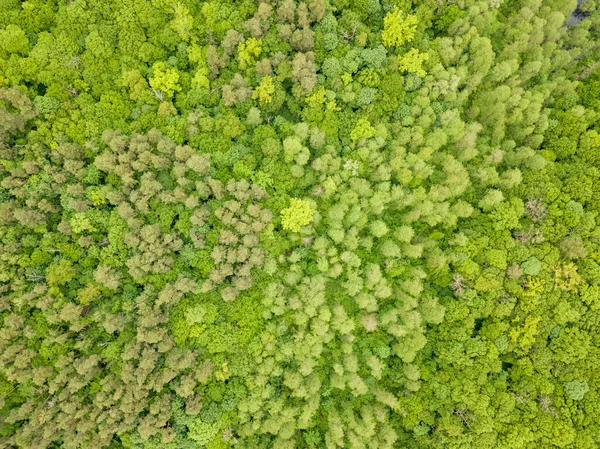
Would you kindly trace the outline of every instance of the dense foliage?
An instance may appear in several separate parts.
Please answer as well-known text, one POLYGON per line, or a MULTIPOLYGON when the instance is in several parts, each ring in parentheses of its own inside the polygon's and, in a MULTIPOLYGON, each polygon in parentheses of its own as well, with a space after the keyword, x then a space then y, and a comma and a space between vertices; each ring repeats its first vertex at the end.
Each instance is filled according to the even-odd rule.
POLYGON ((4 0, 0 2, 0 447, 29 449, 346 448, 600 448, 600 58, 598 1, 554 0, 112 0, 4 0))

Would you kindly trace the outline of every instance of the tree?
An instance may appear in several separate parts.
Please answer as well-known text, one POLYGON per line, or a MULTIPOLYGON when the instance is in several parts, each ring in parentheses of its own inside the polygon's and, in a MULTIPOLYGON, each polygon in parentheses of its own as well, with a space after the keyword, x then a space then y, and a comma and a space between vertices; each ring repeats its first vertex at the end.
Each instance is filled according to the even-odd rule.
POLYGON ((176 32, 182 40, 186 41, 190 41, 192 36, 191 32, 193 27, 194 20, 188 9, 184 5, 180 3, 176 3, 173 8, 174 17, 170 24, 171 28, 176 32))
POLYGON ((387 13, 383 20, 383 25, 382 40, 385 46, 400 47, 405 43, 413 40, 416 32, 418 21, 417 16, 409 14, 410 15, 405 15, 403 11, 396 6, 393 10, 387 13))
POLYGON ((317 79, 315 65, 315 55, 313 52, 301 53, 300 52, 295 55, 293 62, 292 77, 295 81, 299 82, 303 89, 307 93, 311 91, 317 83, 317 79))
POLYGON ((579 400, 583 399, 586 394, 589 390, 589 385, 584 381, 575 380, 568 382, 564 383, 564 387, 565 393, 568 397, 574 400, 579 400))
POLYGON ((566 257, 570 259, 578 259, 586 256, 587 252, 584 246, 583 242, 580 237, 574 236, 570 236, 563 239, 559 244, 559 248, 564 255, 566 257))
POLYGON ((266 76, 261 79, 259 86, 255 89, 252 97, 259 100, 259 103, 262 105, 267 104, 272 102, 272 96, 275 91, 275 86, 273 82, 273 77, 269 76, 266 76))
POLYGON ((25 32, 18 26, 14 24, 10 24, 0 31, 0 51, 9 54, 16 53, 24 55, 29 51, 29 42, 25 32))
POLYGON ((164 94, 167 98, 171 98, 176 91, 180 91, 181 87, 178 85, 179 75, 175 69, 167 67, 165 63, 160 62, 153 65, 152 70, 153 75, 149 80, 150 86, 157 92, 157 96, 164 94))
POLYGON ((354 141, 358 141, 362 139, 367 139, 375 136, 376 132, 375 128, 371 126, 370 122, 366 118, 362 117, 358 121, 350 134, 351 139, 354 141))
POLYGON ((283 229, 293 232, 299 232, 303 226, 305 226, 312 222, 315 211, 312 207, 310 202, 305 199, 291 198, 289 207, 281 210, 281 221, 283 229))
POLYGON ((239 60, 240 68, 244 69, 253 65, 262 52, 262 40, 254 38, 250 38, 245 41, 239 43, 238 48, 238 56, 239 60))
POLYGON ((421 77, 425 76, 426 74, 425 70, 422 67, 423 63, 429 59, 429 55, 426 53, 421 53, 416 49, 412 48, 410 51, 403 55, 398 57, 398 64, 401 71, 414 73, 421 77))

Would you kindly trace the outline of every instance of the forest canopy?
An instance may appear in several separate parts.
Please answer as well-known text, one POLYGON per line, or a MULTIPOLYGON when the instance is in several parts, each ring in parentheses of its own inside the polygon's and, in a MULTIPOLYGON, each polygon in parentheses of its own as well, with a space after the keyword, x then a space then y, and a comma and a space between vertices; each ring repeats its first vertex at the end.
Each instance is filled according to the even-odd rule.
POLYGON ((243 449, 548 448, 593 449, 600 447, 600 17, 599 0, 4 0, 0 2, 0 447, 26 449, 243 449))

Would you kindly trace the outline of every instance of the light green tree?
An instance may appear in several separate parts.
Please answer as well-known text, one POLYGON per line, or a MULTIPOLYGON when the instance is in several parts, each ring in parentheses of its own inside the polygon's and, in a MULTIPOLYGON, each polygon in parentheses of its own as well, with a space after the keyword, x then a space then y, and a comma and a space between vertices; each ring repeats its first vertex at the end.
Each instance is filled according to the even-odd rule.
POLYGON ((312 222, 314 215, 316 211, 312 207, 309 201, 305 199, 291 198, 289 207, 282 210, 281 213, 281 221, 283 229, 292 232, 299 232, 302 227, 312 222))
POLYGON ((392 11, 388 12, 384 18, 384 28, 382 34, 382 40, 384 44, 389 47, 398 47, 404 44, 404 43, 412 41, 415 35, 418 22, 417 16, 409 14, 410 15, 405 15, 403 11, 396 7, 392 11))
POLYGON ((413 48, 408 52, 398 57, 399 69, 404 72, 414 73, 423 78, 426 74, 425 70, 422 67, 423 63, 429 59, 429 55, 426 53, 421 53, 416 49, 413 48))
POLYGON ((153 65, 152 69, 153 75, 149 80, 150 86, 157 91, 161 92, 169 98, 173 97, 174 93, 181 90, 181 86, 178 84, 179 80, 179 74, 175 68, 168 68, 166 64, 162 62, 160 62, 153 65))

